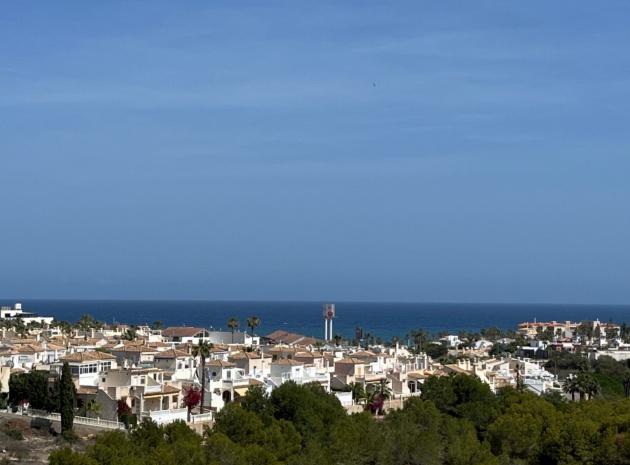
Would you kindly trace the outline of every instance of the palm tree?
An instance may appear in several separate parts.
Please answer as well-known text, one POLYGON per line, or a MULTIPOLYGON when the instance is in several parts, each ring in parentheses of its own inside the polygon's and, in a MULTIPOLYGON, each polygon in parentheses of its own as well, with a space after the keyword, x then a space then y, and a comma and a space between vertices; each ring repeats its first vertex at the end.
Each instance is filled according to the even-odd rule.
POLYGON ((86 416, 89 417, 97 417, 100 415, 101 409, 101 405, 99 402, 91 401, 84 406, 86 416))
POLYGON ((382 378, 376 386, 374 392, 384 401, 390 399, 392 395, 392 390, 389 386, 389 380, 382 378))
POLYGON ((335 346, 339 347, 341 344, 343 340, 343 336, 340 334, 336 334, 332 337, 333 343, 334 341, 335 346))
POLYGON ((121 337, 122 339, 130 341, 135 341, 136 339, 137 333, 136 328, 137 327, 133 326, 126 330, 126 331, 121 337))
POLYGON ((232 337, 232 343, 234 343, 234 334, 236 329, 239 325, 240 324, 239 320, 235 317, 230 317, 227 322, 227 326, 231 329, 232 337))
POLYGON ((246 321, 246 325, 251 329, 251 335, 253 338, 255 328, 259 326, 261 322, 259 318, 255 316, 249 316, 246 321))
POLYGON ((369 342, 372 337, 372 334, 368 332, 364 334, 365 345, 365 349, 368 350, 369 346, 369 342))
POLYGON ((163 328, 163 323, 161 321, 157 320, 153 322, 153 326, 152 324, 154 330, 159 330, 163 328))
POLYGON ((624 375, 622 382, 624 387, 624 391, 625 397, 630 397, 630 372, 626 372, 624 375))
POLYGON ((361 400, 365 399, 366 395, 363 385, 363 384, 356 382, 352 382, 347 384, 347 386, 352 394, 352 398, 355 403, 358 404, 361 400))
POLYGON ((370 411, 373 414, 380 409, 382 403, 380 399, 374 391, 367 391, 365 395, 365 409, 370 411))
POLYGON ((579 387, 577 382, 577 378, 573 377, 569 378, 567 378, 564 383, 562 388, 564 393, 567 394, 571 394, 572 400, 575 401, 575 393, 580 392, 579 387))
POLYGON ((580 394, 580 400, 591 399, 597 395, 601 392, 601 388, 599 384, 595 378, 589 373, 580 373, 576 379, 576 385, 580 394))
POLYGON ((200 340, 197 346, 193 347, 192 351, 192 355, 196 357, 200 355, 201 363, 201 390, 200 409, 200 413, 203 413, 204 406, 205 384, 205 359, 210 356, 211 352, 213 348, 213 344, 205 340, 200 340))

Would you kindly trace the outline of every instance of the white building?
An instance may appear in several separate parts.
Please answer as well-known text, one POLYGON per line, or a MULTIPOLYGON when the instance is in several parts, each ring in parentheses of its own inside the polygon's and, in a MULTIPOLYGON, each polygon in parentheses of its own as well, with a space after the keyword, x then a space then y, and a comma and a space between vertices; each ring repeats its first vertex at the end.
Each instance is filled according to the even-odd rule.
POLYGON ((44 317, 40 316, 36 313, 28 312, 23 312, 21 303, 15 303, 14 307, 6 306, 2 306, 0 309, 0 319, 15 320, 20 319, 24 324, 28 324, 34 322, 45 324, 51 324, 54 318, 52 317, 44 317))

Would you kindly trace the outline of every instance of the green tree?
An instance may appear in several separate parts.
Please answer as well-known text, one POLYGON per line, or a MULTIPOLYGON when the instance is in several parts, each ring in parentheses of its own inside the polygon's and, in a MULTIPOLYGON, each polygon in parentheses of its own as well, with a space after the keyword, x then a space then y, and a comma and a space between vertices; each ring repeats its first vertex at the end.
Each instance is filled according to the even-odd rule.
POLYGON ((87 417, 97 418, 100 416, 101 410, 101 404, 95 401, 91 401, 86 404, 85 405, 85 413, 87 417))
POLYGON ((432 401, 437 408, 444 413, 448 413, 452 412, 457 400, 457 397, 454 390, 451 378, 445 377, 429 376, 421 386, 421 395, 422 399, 432 401))
POLYGON ((367 332, 364 334, 365 348, 367 350, 369 349, 370 341, 372 337, 372 334, 368 332, 367 332))
POLYGON ((46 373, 42 371, 33 371, 24 373, 12 374, 9 379, 9 394, 12 404, 16 405, 21 401, 27 401, 31 408, 45 410, 49 410, 51 405, 51 395, 48 390, 48 378, 46 373))
POLYGON ((246 325, 250 328, 252 337, 254 336, 254 332, 255 328, 259 326, 261 323, 259 318, 255 316, 249 316, 246 321, 246 325))
POLYGON ((77 320, 76 327, 80 330, 85 331, 89 331, 90 329, 94 329, 102 326, 102 322, 95 319, 92 315, 88 314, 84 314, 77 320))
POLYGON ((437 343, 430 343, 425 346, 425 353, 430 357, 435 360, 436 360, 443 356, 447 355, 448 351, 447 347, 437 343))
POLYGON ((154 330, 160 330, 163 328, 163 324, 161 321, 157 320, 153 322, 152 326, 154 330))
POLYGON ((262 420, 265 425, 269 425, 273 416, 273 408, 270 401, 269 396, 264 386, 259 385, 249 387, 241 404, 244 410, 254 413, 262 420))
POLYGON ((564 393, 566 394, 570 394, 573 401, 575 401, 575 394, 580 392, 580 387, 579 387, 577 382, 577 378, 573 377, 570 377, 565 379, 563 384, 562 387, 564 393))
POLYGON ((49 457, 49 465, 99 465, 99 462, 80 453, 74 451, 69 447, 65 447, 51 451, 49 457))
POLYGON ((61 425, 62 433, 66 431, 72 431, 74 418, 74 413, 77 401, 77 395, 76 388, 72 379, 69 364, 64 361, 60 382, 60 403, 61 425))
POLYGON ((364 400, 366 396, 365 390, 363 384, 358 382, 352 382, 348 383, 347 387, 352 394, 353 401, 357 404, 364 400))
POLYGON ((137 337, 137 326, 133 325, 131 327, 127 329, 123 335, 120 337, 124 340, 133 341, 135 341, 137 337))
POLYGON ((346 412, 334 394, 326 393, 319 383, 310 383, 300 386, 292 381, 287 381, 272 391, 270 398, 274 413, 274 417, 278 420, 285 420, 291 422, 302 438, 302 442, 304 446, 312 440, 324 443, 331 426, 346 417, 346 412))
POLYGON ((203 413, 204 409, 205 387, 206 378, 205 371, 205 361, 207 357, 209 357, 213 348, 213 344, 206 340, 200 340, 197 346, 193 347, 192 352, 193 356, 197 357, 198 356, 200 357, 201 371, 201 384, 200 407, 200 413, 203 413))
POLYGON ((236 329, 240 324, 239 320, 235 317, 232 317, 228 319, 227 323, 227 327, 230 328, 232 337, 230 342, 234 343, 234 334, 236 329))
POLYGON ((579 373, 576 379, 576 382, 579 389, 580 395, 580 401, 586 398, 591 399, 601 393, 601 388, 599 384, 595 378, 589 373, 579 373))

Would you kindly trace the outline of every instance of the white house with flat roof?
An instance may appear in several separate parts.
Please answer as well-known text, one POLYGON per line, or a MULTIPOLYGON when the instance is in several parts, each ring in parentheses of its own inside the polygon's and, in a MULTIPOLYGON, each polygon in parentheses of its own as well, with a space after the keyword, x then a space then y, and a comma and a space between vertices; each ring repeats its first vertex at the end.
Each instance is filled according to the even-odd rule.
POLYGON ((34 322, 45 324, 51 324, 54 318, 52 317, 44 317, 40 316, 36 313, 30 312, 23 312, 21 303, 15 303, 14 307, 8 306, 4 306, 0 307, 0 319, 12 320, 16 320, 20 319, 23 323, 28 324, 34 322))

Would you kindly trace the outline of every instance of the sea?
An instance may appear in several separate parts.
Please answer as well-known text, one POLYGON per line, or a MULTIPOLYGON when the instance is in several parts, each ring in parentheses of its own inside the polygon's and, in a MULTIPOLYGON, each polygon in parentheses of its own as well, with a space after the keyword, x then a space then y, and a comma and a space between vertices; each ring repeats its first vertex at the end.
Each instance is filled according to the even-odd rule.
POLYGON ((468 303, 335 302, 247 301, 155 300, 84 300, 0 299, 0 305, 12 306, 19 301, 24 311, 37 313, 41 316, 52 316, 57 320, 75 323, 83 314, 90 314, 98 320, 108 323, 152 325, 157 320, 165 326, 193 326, 216 330, 227 330, 226 321, 233 316, 241 322, 238 330, 247 331, 246 320, 249 316, 257 316, 262 324, 254 331, 259 335, 266 335, 276 330, 284 330, 318 338, 324 338, 324 320, 322 314, 322 304, 327 303, 335 304, 336 315, 333 322, 333 333, 349 338, 355 337, 357 327, 377 338, 389 341, 395 336, 402 340, 412 331, 420 328, 432 334, 444 331, 456 334, 460 331, 477 331, 495 326, 503 330, 516 329, 519 323, 527 321, 577 321, 598 319, 603 322, 613 321, 618 324, 630 321, 630 305, 588 305, 468 303))

